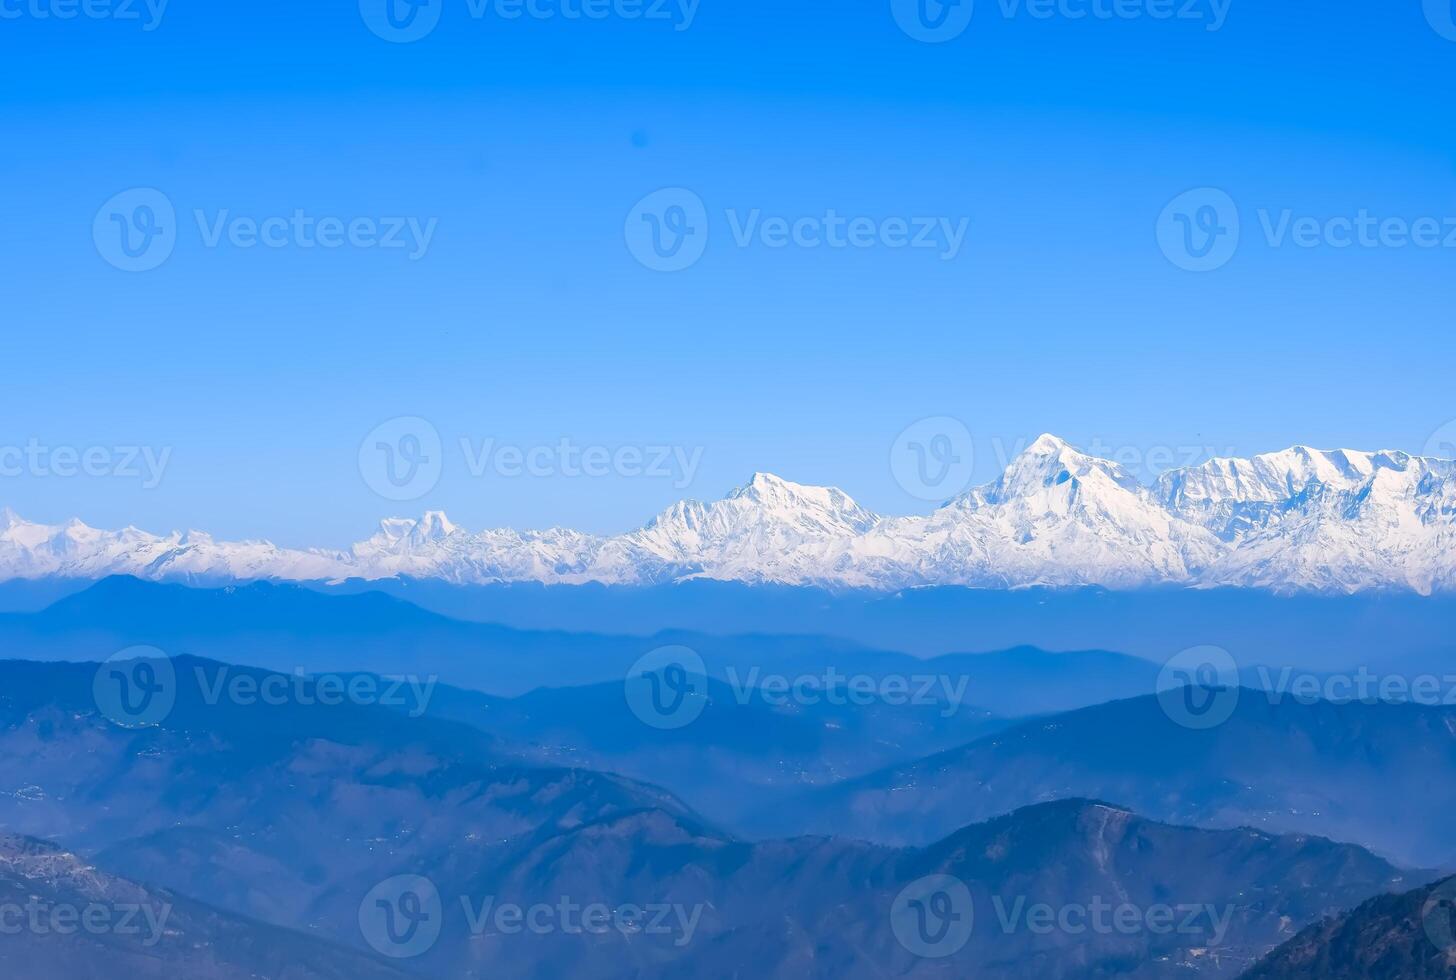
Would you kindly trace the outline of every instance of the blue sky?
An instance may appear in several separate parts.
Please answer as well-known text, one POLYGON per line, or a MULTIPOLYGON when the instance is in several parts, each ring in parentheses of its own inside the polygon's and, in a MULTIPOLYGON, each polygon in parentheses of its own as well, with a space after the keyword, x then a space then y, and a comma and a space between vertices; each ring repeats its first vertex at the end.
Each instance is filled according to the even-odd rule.
POLYGON ((1061 0, 1046 18, 1008 0, 979 0, 963 35, 923 44, 898 28, 889 2, 700 1, 690 25, 647 18, 569 19, 582 0, 546 6, 547 18, 471 17, 469 0, 445 0, 438 28, 416 43, 386 43, 367 28, 357 2, 219 4, 172 0, 152 31, 131 20, 39 17, 67 0, 3 0, 0 39, 5 316, 0 445, 170 449, 159 485, 122 475, 63 477, 28 466, 0 478, 0 502, 30 517, 334 544, 364 536, 379 517, 442 508, 466 526, 565 524, 602 532, 628 528, 680 496, 715 497, 759 470, 839 486, 886 512, 924 510, 889 463, 897 434, 924 416, 955 416, 972 433, 976 478, 992 477, 1004 452, 1048 429, 1087 447, 1258 452, 1294 444, 1418 450, 1452 418, 1456 248, 1273 246, 1263 226, 1281 218, 1456 219, 1456 42, 1442 36, 1439 2, 1230 4, 1225 21, 1150 17, 1159 0, 1125 0, 1136 17, 1068 17, 1092 0, 1061 0), (459 440, 521 446, 675 447, 701 456, 692 478, 473 475, 459 440), (305 248, 287 231, 283 248, 207 245, 207 229, 295 214, 343 221, 407 219, 433 229, 427 248, 305 248), (426 494, 383 500, 360 475, 360 442, 379 424, 399 416, 426 418, 442 440, 443 472, 426 494), (92 227, 105 202, 136 187, 160 190, 176 211, 174 251, 155 270, 123 272, 100 255, 92 227), (1160 250, 1159 214, 1193 188, 1219 188, 1235 203, 1242 233, 1232 260, 1211 272, 1186 272, 1160 250), (661 188, 687 188, 705 207, 706 247, 697 263, 673 273, 643 267, 623 231, 636 203, 661 188), (736 222, 820 218, 830 210, 877 228, 869 248, 738 245, 736 222), (885 220, 965 222, 960 250, 889 247, 885 220))

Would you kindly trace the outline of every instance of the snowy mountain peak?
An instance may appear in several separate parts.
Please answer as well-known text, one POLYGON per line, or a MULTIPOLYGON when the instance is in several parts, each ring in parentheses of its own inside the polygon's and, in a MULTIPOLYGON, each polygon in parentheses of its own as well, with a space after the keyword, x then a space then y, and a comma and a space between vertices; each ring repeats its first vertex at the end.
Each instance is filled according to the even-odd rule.
POLYGON ((1060 438, 1045 433, 1018 455, 1008 467, 1007 473, 1026 473, 1042 476, 1046 475, 1059 476, 1062 471, 1079 477, 1094 471, 1113 474, 1121 478, 1125 472, 1118 464, 1082 452, 1060 438))
POLYGON ((1065 451, 1072 450, 1070 444, 1061 438, 1051 433, 1043 433, 1026 448, 1025 453, 1039 456, 1059 454, 1065 451))
POLYGON ((729 492, 728 496, 732 496, 753 493, 764 495, 785 494, 796 494, 814 490, 829 489, 794 482, 771 473, 759 471, 754 473, 747 483, 729 492))
POLYGON ((755 472, 748 482, 728 492, 725 499, 734 499, 745 498, 758 501, 768 501, 791 498, 806 488, 767 472, 755 472))
POLYGON ((846 493, 838 488, 804 485, 785 480, 772 474, 760 472, 754 474, 748 483, 731 491, 717 506, 726 505, 730 502, 744 502, 760 507, 764 518, 785 520, 792 523, 806 520, 833 529, 845 528, 863 530, 878 522, 878 516, 862 508, 846 493))
POLYGON ((363 559, 377 558, 386 555, 414 555, 422 549, 428 549, 454 535, 458 529, 442 511, 428 511, 418 519, 390 518, 382 520, 375 535, 352 548, 352 554, 363 559))
POLYGON ((1456 590, 1456 463, 1392 451, 1318 450, 1302 446, 1242 459, 1219 459, 1163 474, 1152 487, 1141 486, 1126 469, 1046 433, 1026 446, 995 480, 922 517, 884 518, 867 510, 838 488, 799 484, 762 472, 715 502, 679 501, 639 530, 606 538, 574 531, 462 530, 440 512, 383 520, 373 536, 346 551, 288 550, 264 542, 220 542, 201 532, 158 536, 134 529, 100 531, 76 521, 54 527, 25 521, 8 508, 0 512, 0 578, 96 578, 116 574, 189 581, 300 580, 410 576, 467 584, 517 581, 638 585, 698 578, 889 589, 950 584, 989 588, 1097 585, 1116 589, 1163 585, 1255 587, 1279 591, 1456 590))
POLYGON ((975 504, 987 503, 1002 504, 1015 499, 1056 494, 1069 503, 1085 489, 1103 492, 1118 490, 1134 494, 1144 493, 1145 489, 1131 473, 1116 463, 1083 453, 1055 435, 1043 434, 1012 460, 1000 478, 989 486, 972 490, 962 498, 975 504))
POLYGON ((418 523, 415 519, 404 518, 385 518, 380 521, 375 537, 387 540, 397 540, 408 536, 418 523))
POLYGON ((1428 459, 1397 451, 1364 452, 1349 450, 1321 450, 1299 446, 1246 459, 1217 458, 1203 464, 1162 474, 1153 489, 1164 506, 1184 519, 1203 525, 1227 542, 1309 510, 1318 501, 1345 499, 1351 504, 1375 490, 1385 489, 1388 495, 1405 493, 1398 487, 1408 485, 1411 493, 1431 493, 1433 486, 1456 476, 1456 467, 1449 461, 1428 459))
POLYGON ((413 531, 418 537, 427 540, 439 540, 454 533, 458 529, 442 511, 427 511, 416 524, 413 531))
POLYGON ((681 559, 694 552, 740 553, 745 549, 791 548, 811 539, 853 536, 873 527, 880 519, 837 488, 800 485, 766 473, 756 473, 749 482, 729 492, 723 499, 709 503, 683 501, 670 507, 640 531, 627 536, 629 542, 665 559, 681 559))

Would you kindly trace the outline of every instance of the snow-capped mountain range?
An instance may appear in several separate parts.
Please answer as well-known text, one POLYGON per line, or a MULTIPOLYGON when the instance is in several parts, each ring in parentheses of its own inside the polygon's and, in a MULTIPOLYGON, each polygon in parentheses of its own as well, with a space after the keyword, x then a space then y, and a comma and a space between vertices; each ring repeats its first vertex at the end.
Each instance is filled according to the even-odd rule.
POLYGON ((1395 452, 1320 451, 1299 447, 1246 459, 1220 459, 1166 473, 1148 487, 1119 465, 1080 452, 1054 436, 1044 435, 1013 460, 1001 477, 922 516, 886 517, 867 511, 839 489, 799 485, 763 473, 716 502, 680 501, 640 529, 618 536, 598 536, 565 529, 466 531, 435 511, 416 519, 385 519, 376 534, 345 551, 284 549, 266 542, 223 542, 196 531, 160 536, 138 530, 100 531, 76 521, 57 527, 26 522, 7 509, 0 512, 0 579, 87 578, 127 574, 149 579, 211 582, 265 579, 303 581, 405 576, 468 584, 507 582, 657 584, 693 578, 890 590, 939 584, 995 588, 1095 585, 1119 589, 1164 585, 1253 587, 1283 592, 1456 591, 1456 462, 1395 452))

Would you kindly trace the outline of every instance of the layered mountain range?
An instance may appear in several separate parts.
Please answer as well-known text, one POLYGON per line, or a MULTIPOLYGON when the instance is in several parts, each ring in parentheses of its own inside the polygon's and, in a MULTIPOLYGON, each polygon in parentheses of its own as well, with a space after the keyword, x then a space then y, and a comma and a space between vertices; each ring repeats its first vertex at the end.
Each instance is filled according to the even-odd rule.
POLYGON ((63 977, 67 980, 167 980, 181 976, 194 980, 252 980, 260 976, 309 980, 406 980, 407 974, 380 960, 340 944, 232 914, 171 892, 122 878, 47 841, 6 833, 0 835, 0 906, 6 910, 5 942, 0 950, 0 968, 6 976, 63 977))
MULTIPOLYGON (((326 702, 310 683, 279 700, 216 696, 215 676, 247 679, 246 691, 279 690, 268 672, 178 656, 173 709, 151 727, 122 727, 95 704, 95 663, 0 663, 0 898, 19 907, 154 907, 162 939, 149 946, 122 936, 17 935, 0 944, 0 975, 108 980, 121 976, 325 980, 397 976, 496 980, 747 977, 789 980, 908 978, 1231 980, 1300 930, 1376 896, 1428 883, 1433 874, 1401 868, 1355 844, 1242 827, 1198 828, 1149 819, 1119 804, 1064 793, 953 828, 915 848, 835 837, 744 838, 653 784, 553 761, 519 739, 552 717, 571 723, 608 753, 630 741, 652 752, 654 728, 631 733, 594 708, 592 692, 544 692, 511 705, 477 703, 469 722, 376 704, 326 702), (440 905, 397 903, 401 916, 434 928, 416 947, 377 899, 400 876, 428 884, 440 905), (637 909, 637 928, 583 929, 580 909, 637 909), (935 920, 896 914, 928 885, 950 890, 935 920), (480 910, 507 906, 561 913, 522 929, 480 910), (955 920, 969 927, 948 945, 939 927, 955 920), (670 913, 649 930, 644 909, 670 913), (56 845, 29 839, 43 830, 56 845)), ((794 724, 784 717, 772 732, 730 723, 702 735, 743 760, 794 724)), ((1425 735, 1434 748, 1450 739, 1445 729, 1425 735)), ((685 766, 664 753, 659 772, 685 766)), ((1449 784, 1449 766, 1430 775, 1449 784)))
POLYGON ((1046 434, 1013 460, 998 480, 954 498, 928 515, 889 517, 871 513, 839 489, 805 486, 761 473, 717 502, 680 501, 639 529, 613 537, 564 529, 467 531, 439 512, 382 522, 376 534, 346 550, 285 549, 266 542, 223 542, 196 531, 159 536, 133 528, 104 532, 74 521, 59 527, 26 522, 9 510, 0 511, 0 579, 99 578, 120 573, 155 580, 217 582, 258 580, 327 581, 405 577, 465 584, 517 583, 647 585, 695 579, 885 590, 944 585, 991 588, 1100 586, 1119 590, 1155 586, 1250 587, 1281 592, 1411 591, 1423 594, 1456 590, 1456 462, 1397 452, 1322 451, 1299 447, 1245 459, 1220 459, 1164 473, 1151 487, 1114 462, 1087 455, 1046 434))

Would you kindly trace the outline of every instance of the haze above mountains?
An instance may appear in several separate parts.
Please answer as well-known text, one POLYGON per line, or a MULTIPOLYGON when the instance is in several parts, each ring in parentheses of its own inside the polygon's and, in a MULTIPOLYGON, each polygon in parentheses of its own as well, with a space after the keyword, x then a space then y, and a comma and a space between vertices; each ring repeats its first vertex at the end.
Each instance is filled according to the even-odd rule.
POLYGON ((1134 589, 1154 586, 1247 587, 1282 593, 1392 591, 1426 594, 1456 590, 1456 462, 1397 452, 1320 451, 1299 447, 1246 459, 1221 459, 1165 473, 1148 487, 1118 464, 1079 452, 1055 436, 1043 435, 1014 460, 998 480, 964 493, 925 516, 887 517, 865 510, 839 489, 804 486, 761 473, 720 501, 676 503, 638 531, 603 537, 566 529, 466 531, 437 511, 416 519, 385 519, 374 536, 343 551, 285 549, 266 542, 223 542, 197 531, 159 536, 133 528, 99 531, 76 521, 57 526, 26 522, 9 510, 0 511, 0 579, 95 579, 117 574, 188 582, 376 580, 401 577, 464 584, 503 583, 652 585, 696 579, 889 591, 943 585, 996 589, 1036 586, 1134 589))

